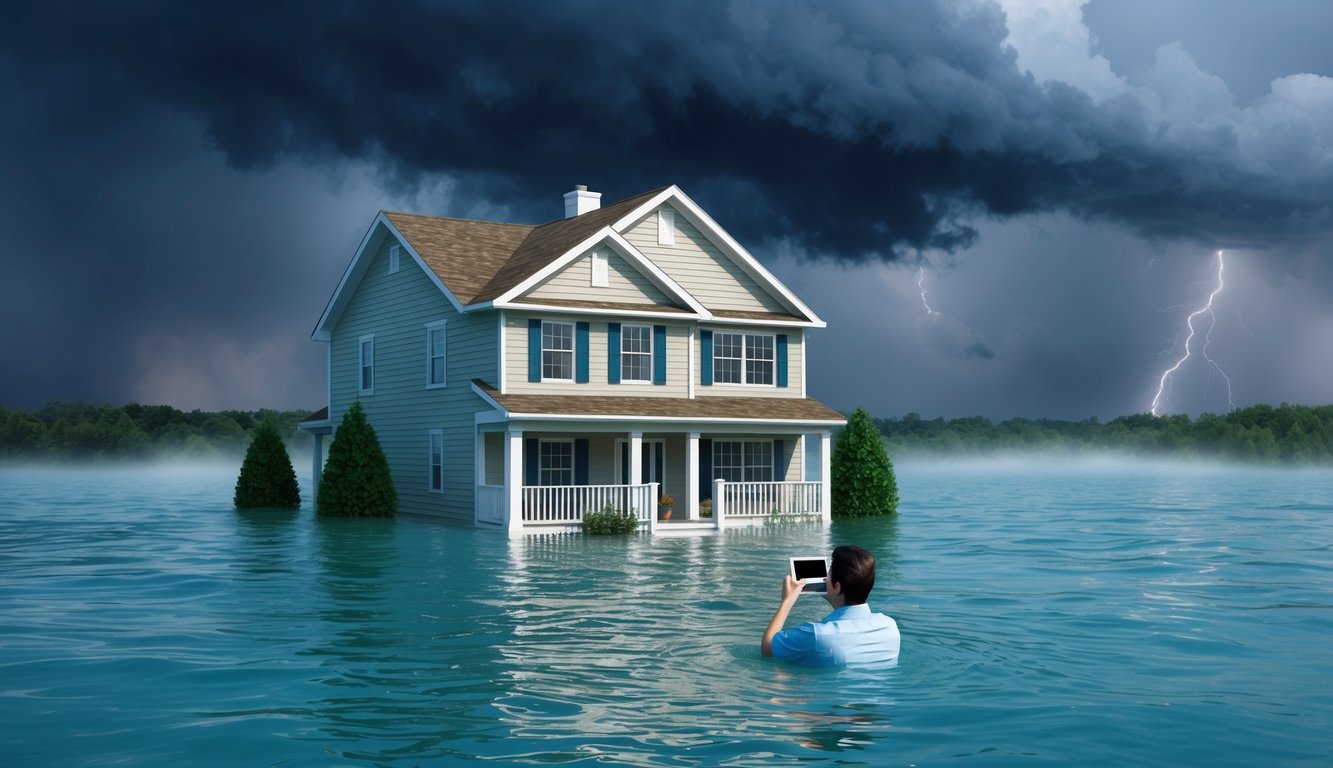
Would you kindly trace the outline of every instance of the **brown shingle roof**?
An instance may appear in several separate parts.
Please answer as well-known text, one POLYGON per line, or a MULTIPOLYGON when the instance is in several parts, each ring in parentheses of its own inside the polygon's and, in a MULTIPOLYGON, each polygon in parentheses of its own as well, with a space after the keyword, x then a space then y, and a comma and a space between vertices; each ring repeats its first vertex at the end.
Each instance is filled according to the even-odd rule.
POLYGON ((755 420, 769 422, 794 421, 834 421, 842 424, 846 420, 841 414, 810 398, 710 397, 687 398, 502 394, 481 380, 473 379, 474 384, 512 414, 580 416, 622 416, 626 418, 678 418, 755 420))

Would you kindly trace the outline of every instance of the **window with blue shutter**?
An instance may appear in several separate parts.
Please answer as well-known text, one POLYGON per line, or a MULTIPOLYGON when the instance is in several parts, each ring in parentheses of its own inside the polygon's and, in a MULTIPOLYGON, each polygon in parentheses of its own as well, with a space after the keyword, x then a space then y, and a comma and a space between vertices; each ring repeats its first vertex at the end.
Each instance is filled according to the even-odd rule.
POLYGON ((701 374, 700 385, 712 385, 713 381, 713 332, 710 330, 700 330, 701 356, 701 374))
POLYGON ((533 318, 528 320, 528 344, 529 348, 528 371, 528 381, 533 382, 540 382, 542 378, 542 323, 540 319, 533 318))
POLYGON ((786 334, 778 334, 776 337, 776 363, 777 367, 776 382, 776 386, 781 388, 788 386, 788 338, 786 334))
POLYGON ((667 381, 666 366, 666 327, 661 325, 654 325, 652 330, 653 336, 654 363, 653 384, 658 385, 665 385, 667 381))
POLYGON ((588 383, 590 379, 589 370, 590 326, 589 322, 577 322, 576 326, 575 379, 576 383, 588 383))
POLYGON ((621 354, 621 323, 608 323, 608 384, 619 384, 621 380, 620 358, 621 354))

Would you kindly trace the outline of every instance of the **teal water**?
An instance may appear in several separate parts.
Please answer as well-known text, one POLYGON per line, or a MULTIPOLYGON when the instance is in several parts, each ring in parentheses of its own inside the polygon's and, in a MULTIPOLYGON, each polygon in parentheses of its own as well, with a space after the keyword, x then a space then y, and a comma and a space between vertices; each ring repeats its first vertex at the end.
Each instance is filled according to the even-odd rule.
MULTIPOLYGON (((759 529, 701 538, 552 536, 522 540, 418 521, 318 521, 310 511, 238 513, 229 507, 236 469, 0 470, 0 728, 5 766, 195 765, 400 766, 464 764, 785 765, 1329 765, 1333 737, 1333 472, 1013 463, 898 466, 903 512, 894 520, 759 529), (757 640, 775 606, 788 555, 826 552, 834 542, 861 543, 881 558, 872 606, 897 617, 904 637, 901 664, 888 671, 795 669, 758 657, 757 640)), ((802 597, 793 619, 820 618, 822 600, 802 597)))

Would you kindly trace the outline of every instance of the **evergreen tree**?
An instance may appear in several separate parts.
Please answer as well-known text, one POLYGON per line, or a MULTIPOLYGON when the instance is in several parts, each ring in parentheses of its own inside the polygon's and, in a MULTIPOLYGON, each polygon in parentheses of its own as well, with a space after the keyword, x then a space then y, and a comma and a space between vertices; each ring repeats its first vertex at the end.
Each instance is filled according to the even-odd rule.
POLYGON ((237 508, 272 507, 296 508, 300 505, 299 488, 290 458, 274 424, 266 419, 256 429, 245 456, 235 488, 234 503, 237 508))
POLYGON ((832 482, 831 490, 833 515, 843 517, 861 517, 876 516, 897 513, 898 495, 894 471, 879 431, 870 415, 862 408, 858 407, 837 439, 831 460, 832 482))
POLYGON ((396 492, 392 482, 388 463, 372 427, 366 419, 359 400, 345 414, 332 442, 317 494, 317 512, 322 515, 343 516, 393 516, 397 508, 396 492))

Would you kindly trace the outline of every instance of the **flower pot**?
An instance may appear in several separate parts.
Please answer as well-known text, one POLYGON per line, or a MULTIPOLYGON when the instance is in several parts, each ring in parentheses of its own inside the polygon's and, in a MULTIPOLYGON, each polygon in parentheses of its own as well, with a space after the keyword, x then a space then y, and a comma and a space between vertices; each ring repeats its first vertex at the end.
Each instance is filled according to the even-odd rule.
POLYGON ((673 507, 659 507, 659 520, 669 520, 671 517, 673 511, 673 507))

